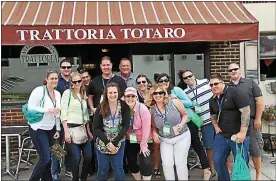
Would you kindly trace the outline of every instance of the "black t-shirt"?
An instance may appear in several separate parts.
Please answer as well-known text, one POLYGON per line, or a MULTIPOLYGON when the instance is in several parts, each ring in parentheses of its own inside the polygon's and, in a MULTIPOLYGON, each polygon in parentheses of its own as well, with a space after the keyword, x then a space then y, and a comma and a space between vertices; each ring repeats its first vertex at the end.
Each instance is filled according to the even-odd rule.
POLYGON ((119 85, 120 89, 120 93, 121 93, 120 97, 122 97, 124 94, 124 92, 127 87, 125 81, 120 77, 116 75, 114 75, 110 80, 108 79, 103 79, 102 76, 97 76, 93 78, 91 87, 89 89, 88 93, 89 95, 93 95, 93 104, 95 108, 97 108, 100 102, 101 97, 104 91, 104 87, 105 87, 107 83, 111 82, 115 82, 119 85))
POLYGON ((219 104, 221 104, 221 111, 218 122, 218 125, 222 131, 222 135, 226 138, 230 139, 232 135, 236 134, 240 132, 241 120, 241 113, 239 109, 244 107, 249 106, 249 98, 248 96, 243 90, 234 88, 235 87, 225 87, 223 94, 221 95, 219 99, 217 97, 213 97, 209 100, 210 106, 210 114, 212 115, 214 114, 219 115, 219 104))

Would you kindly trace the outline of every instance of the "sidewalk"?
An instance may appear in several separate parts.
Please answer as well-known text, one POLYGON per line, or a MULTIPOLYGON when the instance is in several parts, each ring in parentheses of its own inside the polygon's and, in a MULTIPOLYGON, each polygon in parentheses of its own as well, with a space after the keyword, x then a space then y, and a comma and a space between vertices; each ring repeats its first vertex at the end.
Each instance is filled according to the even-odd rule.
MULTIPOLYGON (((263 176, 262 180, 276 180, 276 165, 271 164, 270 161, 274 159, 274 161, 276 157, 272 158, 271 154, 265 154, 263 157, 263 162, 262 169, 263 167, 262 174, 263 172, 262 178, 263 176)), ((189 180, 201 180, 202 178, 202 173, 201 169, 194 169, 190 171, 189 172, 190 176, 189 180)), ((31 174, 34 167, 35 166, 30 166, 30 170, 23 171, 19 172, 19 176, 18 180, 28 180, 31 174)), ((252 179, 256 178, 255 177, 255 172, 252 161, 250 161, 250 168, 252 179)), ((10 176, 4 175, 4 177, 1 173, 1 180, 3 180, 8 181, 13 180, 10 176)), ((134 180, 130 173, 126 175, 126 180, 134 180)), ((70 178, 63 175, 61 176, 61 180, 71 180, 70 178)), ((95 180, 96 175, 94 174, 93 176, 88 178, 88 180, 95 180)), ((161 178, 163 179, 152 179, 155 180, 164 180, 164 177, 161 178)), ((25 163, 21 163, 22 167, 26 166, 25 165, 25 163)), ((216 177, 211 180, 217 180, 217 178, 216 177)), ((2 167, 4 165, 3 161, 2 163, 2 167)), ((114 180, 112 179, 114 178, 110 179, 108 180, 114 180)))

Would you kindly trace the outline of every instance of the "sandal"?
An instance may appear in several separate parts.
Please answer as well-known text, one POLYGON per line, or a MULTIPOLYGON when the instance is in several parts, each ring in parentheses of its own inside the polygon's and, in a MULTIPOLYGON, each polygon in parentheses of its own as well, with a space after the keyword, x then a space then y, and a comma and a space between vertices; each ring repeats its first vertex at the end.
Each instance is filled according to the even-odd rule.
POLYGON ((159 170, 160 169, 154 169, 154 174, 156 179, 160 179, 161 178, 161 174, 159 170))

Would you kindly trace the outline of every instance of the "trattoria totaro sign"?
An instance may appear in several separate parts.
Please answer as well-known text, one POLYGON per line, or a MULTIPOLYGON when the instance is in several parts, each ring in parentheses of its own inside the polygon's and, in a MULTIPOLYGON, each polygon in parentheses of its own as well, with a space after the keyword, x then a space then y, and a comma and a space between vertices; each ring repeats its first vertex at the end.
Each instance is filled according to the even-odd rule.
POLYGON ((25 45, 21 51, 20 55, 20 59, 21 63, 25 64, 30 63, 44 63, 59 62, 59 59, 57 51, 53 45, 25 45), (49 53, 47 54, 29 54, 29 52, 32 48, 36 47, 39 46, 43 47, 49 51, 49 53))

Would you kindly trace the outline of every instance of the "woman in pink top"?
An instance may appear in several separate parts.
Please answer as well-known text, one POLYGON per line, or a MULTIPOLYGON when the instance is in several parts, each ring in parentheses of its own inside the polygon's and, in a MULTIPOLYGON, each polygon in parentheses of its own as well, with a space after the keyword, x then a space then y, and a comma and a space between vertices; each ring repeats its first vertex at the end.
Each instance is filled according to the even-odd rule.
POLYGON ((125 91, 124 95, 126 103, 130 106, 130 113, 131 117, 130 126, 127 132, 126 149, 127 150, 126 155, 128 161, 128 165, 135 180, 151 180, 152 172, 152 166, 153 166, 151 157, 152 143, 147 144, 152 139, 151 122, 151 116, 149 111, 147 107, 143 104, 137 101, 137 90, 132 87, 128 87, 125 91), (137 163, 137 157, 138 153, 140 160, 140 169, 137 163))

